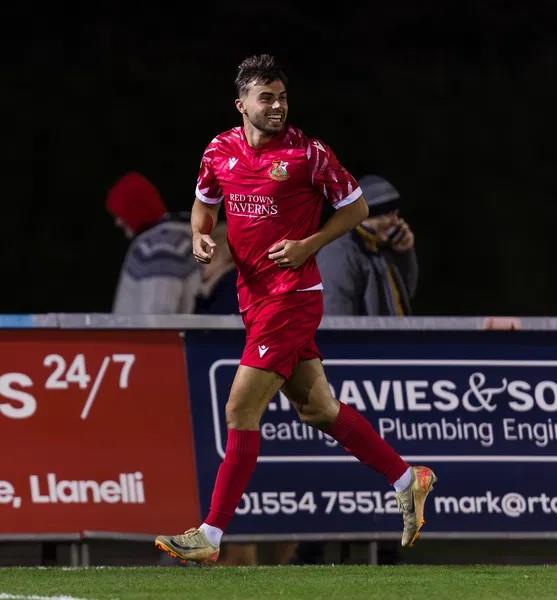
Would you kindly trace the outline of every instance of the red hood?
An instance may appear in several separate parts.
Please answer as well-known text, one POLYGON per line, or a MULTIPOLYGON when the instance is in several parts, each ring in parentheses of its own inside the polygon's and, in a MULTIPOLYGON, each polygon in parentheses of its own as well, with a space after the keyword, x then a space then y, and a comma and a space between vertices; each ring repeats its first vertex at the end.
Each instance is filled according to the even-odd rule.
POLYGON ((167 211, 166 207, 156 187, 143 176, 136 172, 130 172, 119 179, 108 192, 106 203, 107 210, 115 217, 119 218, 136 234, 144 230, 162 218, 167 211))

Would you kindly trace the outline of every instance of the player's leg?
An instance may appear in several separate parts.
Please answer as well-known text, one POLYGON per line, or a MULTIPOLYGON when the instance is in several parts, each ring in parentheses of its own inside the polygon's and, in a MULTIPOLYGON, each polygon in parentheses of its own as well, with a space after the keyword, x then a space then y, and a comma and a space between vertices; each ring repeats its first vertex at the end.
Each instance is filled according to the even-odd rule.
POLYGON ((340 407, 340 402, 333 397, 320 359, 301 360, 295 367, 290 378, 284 383, 281 389, 296 410, 302 422, 327 432, 331 425, 337 418, 340 407))
POLYGON ((275 372, 240 365, 233 382, 226 408, 226 416, 228 431, 225 457, 219 468, 214 486, 209 513, 203 522, 207 525, 224 531, 232 518, 236 509, 254 471, 259 453, 260 440, 259 425, 261 417, 269 402, 282 386, 284 379, 275 372))
POLYGON ((323 430, 334 438, 362 462, 384 475, 391 484, 401 477, 409 466, 375 430, 371 424, 357 411, 333 398, 323 367, 319 359, 301 361, 296 367, 291 377, 283 386, 282 390, 295 407, 302 421, 307 424, 323 430))
POLYGON ((259 453, 259 421, 269 402, 282 386, 284 379, 276 372, 240 365, 234 378, 226 408, 226 416, 228 431, 225 456, 218 470, 214 486, 209 513, 199 528, 190 529, 183 534, 168 536, 158 536, 154 544, 160 549, 183 560, 190 560, 207 564, 217 561, 221 537, 236 509, 254 471, 259 453))
POLYGON ((282 390, 296 409, 302 421, 327 433, 335 439, 350 453, 362 462, 385 476, 389 483, 394 486, 404 519, 403 546, 409 546, 414 543, 423 524, 423 509, 426 498, 436 479, 430 468, 420 466, 410 467, 390 445, 378 434, 369 421, 357 411, 333 398, 323 367, 319 359, 299 361, 291 376, 285 383, 282 390))

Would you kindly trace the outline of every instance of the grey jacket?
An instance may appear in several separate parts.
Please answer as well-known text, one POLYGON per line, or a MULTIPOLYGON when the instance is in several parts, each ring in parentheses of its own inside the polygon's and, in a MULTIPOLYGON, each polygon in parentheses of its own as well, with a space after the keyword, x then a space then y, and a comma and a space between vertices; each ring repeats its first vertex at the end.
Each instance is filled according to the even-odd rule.
POLYGON ((401 303, 405 314, 412 314, 410 301, 416 291, 418 276, 418 267, 416 254, 413 249, 405 253, 397 253, 385 247, 375 253, 367 249, 360 237, 355 231, 351 231, 330 243, 319 251, 316 257, 323 283, 325 314, 332 315, 370 315, 385 316, 397 314, 394 309, 386 271, 388 264, 398 289, 401 303))
POLYGON ((161 314, 190 313, 194 311, 196 297, 201 284, 201 272, 192 254, 191 230, 189 224, 176 218, 166 217, 133 239, 130 245, 123 264, 113 306, 113 312, 117 314, 161 314))

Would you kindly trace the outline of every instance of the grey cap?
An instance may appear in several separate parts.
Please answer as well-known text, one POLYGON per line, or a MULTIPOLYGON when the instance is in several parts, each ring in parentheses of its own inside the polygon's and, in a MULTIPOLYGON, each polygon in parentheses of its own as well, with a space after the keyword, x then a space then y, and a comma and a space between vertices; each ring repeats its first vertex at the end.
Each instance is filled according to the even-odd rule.
POLYGON ((382 177, 375 175, 365 175, 358 182, 370 210, 369 216, 376 216, 390 212, 399 208, 400 194, 393 185, 382 177))

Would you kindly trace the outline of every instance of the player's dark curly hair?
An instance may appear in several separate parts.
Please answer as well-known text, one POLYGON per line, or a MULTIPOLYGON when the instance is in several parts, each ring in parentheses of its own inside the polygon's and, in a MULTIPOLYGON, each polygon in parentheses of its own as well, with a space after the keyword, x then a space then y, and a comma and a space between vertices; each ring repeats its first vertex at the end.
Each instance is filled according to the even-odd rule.
POLYGON ((255 55, 245 58, 238 67, 238 73, 235 82, 236 89, 239 97, 247 93, 249 85, 254 82, 266 84, 276 80, 280 80, 287 86, 287 77, 278 61, 274 56, 267 54, 255 55))

